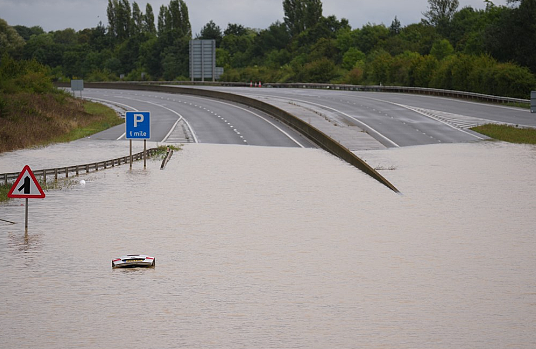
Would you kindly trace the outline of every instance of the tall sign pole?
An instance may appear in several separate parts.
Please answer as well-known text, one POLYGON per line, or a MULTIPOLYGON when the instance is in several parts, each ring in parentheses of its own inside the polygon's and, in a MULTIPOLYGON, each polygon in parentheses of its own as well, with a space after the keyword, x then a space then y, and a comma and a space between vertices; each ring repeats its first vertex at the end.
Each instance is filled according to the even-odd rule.
POLYGON ((45 194, 33 173, 27 164, 20 173, 17 179, 8 193, 8 198, 25 198, 25 230, 28 231, 28 199, 33 198, 45 198, 45 194))

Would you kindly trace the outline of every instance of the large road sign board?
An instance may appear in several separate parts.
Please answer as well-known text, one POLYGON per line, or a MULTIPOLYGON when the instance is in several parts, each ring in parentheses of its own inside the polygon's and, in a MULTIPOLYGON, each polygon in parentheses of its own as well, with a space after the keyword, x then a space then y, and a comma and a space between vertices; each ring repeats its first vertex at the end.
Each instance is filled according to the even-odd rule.
POLYGON ((126 112, 125 116, 126 134, 126 139, 150 139, 150 112, 144 112, 136 111, 134 112, 126 112))
POLYGON ((17 179, 8 193, 8 198, 45 198, 45 194, 30 168, 27 164, 19 175, 17 179))

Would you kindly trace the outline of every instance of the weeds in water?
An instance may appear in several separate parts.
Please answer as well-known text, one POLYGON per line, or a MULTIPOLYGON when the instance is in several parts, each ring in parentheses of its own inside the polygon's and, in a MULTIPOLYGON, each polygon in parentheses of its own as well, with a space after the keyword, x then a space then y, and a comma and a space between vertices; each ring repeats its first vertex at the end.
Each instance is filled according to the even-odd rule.
POLYGON ((158 146, 156 152, 154 153, 153 154, 151 158, 155 159, 156 160, 163 160, 167 153, 167 149, 169 148, 170 150, 177 151, 181 150, 182 143, 181 146, 170 145, 164 146, 166 145, 162 145, 158 146))
POLYGON ((10 198, 7 197, 7 195, 12 186, 12 184, 8 184, 7 186, 3 184, 1 185, 0 186, 0 202, 5 201, 6 201, 10 198))

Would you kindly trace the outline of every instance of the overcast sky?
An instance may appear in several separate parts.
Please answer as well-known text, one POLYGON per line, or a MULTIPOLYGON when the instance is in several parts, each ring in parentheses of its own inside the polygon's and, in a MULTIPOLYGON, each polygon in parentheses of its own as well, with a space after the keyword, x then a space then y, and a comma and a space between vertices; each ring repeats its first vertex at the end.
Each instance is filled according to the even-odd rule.
MULTIPOLYGON (((7 21, 9 25, 40 26, 46 31, 59 30, 70 28, 77 30, 95 27, 101 21, 107 26, 106 12, 108 0, 0 0, 0 18, 7 21)), ((234 23, 253 28, 266 29, 271 24, 278 20, 282 21, 284 15, 283 11, 282 0, 185 0, 189 10, 190 21, 194 35, 198 33, 205 24, 212 20, 224 31, 229 23, 234 23)), ((390 25, 396 15, 403 26, 420 22, 423 12, 428 9, 428 0, 323 0, 323 16, 335 15, 339 19, 344 18, 348 19, 352 28, 359 28, 368 23, 390 25)), ((151 0, 153 1, 136 1, 143 13, 148 2, 153 8, 156 23, 160 5, 169 5, 169 0, 151 0)), ((459 9, 468 6, 478 9, 486 8, 484 0, 459 0, 460 5, 459 9)), ((495 5, 506 5, 506 0, 494 0, 495 5)))

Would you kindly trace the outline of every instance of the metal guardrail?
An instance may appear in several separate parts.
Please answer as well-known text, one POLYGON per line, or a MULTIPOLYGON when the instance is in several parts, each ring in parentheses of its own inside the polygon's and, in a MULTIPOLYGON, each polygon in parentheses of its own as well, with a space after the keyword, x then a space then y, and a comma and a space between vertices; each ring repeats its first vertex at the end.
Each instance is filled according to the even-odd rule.
MULTIPOLYGON (((287 88, 320 89, 354 91, 383 92, 404 93, 429 95, 465 99, 487 102, 504 104, 509 103, 530 105, 530 99, 523 99, 490 95, 478 93, 462 91, 429 88, 396 86, 367 85, 332 84, 322 83, 263 83, 262 88, 287 88)), ((127 84, 171 85, 200 86, 216 86, 239 87, 250 87, 250 83, 236 82, 202 82, 180 81, 147 81, 143 82, 121 82, 127 84)), ((69 87, 65 83, 63 87, 69 87)))
MULTIPOLYGON (((465 99, 469 99, 478 101, 504 104, 508 103, 521 104, 526 104, 530 106, 531 100, 508 97, 497 96, 471 92, 430 88, 395 86, 368 85, 331 84, 323 83, 263 83, 262 88, 289 88, 320 89, 354 91, 383 92, 404 93, 429 95, 465 99)), ((126 81, 121 83, 135 85, 143 84, 152 85, 173 85, 196 86, 215 86, 238 87, 250 87, 251 83, 237 82, 209 82, 175 81, 126 81)), ((69 83, 55 83, 59 87, 69 87, 69 83)))
MULTIPOLYGON (((76 176, 82 173, 96 172, 100 169, 105 169, 130 163, 130 155, 125 156, 105 161, 91 163, 80 165, 62 167, 32 171, 34 175, 42 178, 43 182, 47 182, 47 176, 52 177, 52 175, 56 181, 62 175, 68 179, 70 174, 75 174, 76 176)), ((10 182, 14 182, 19 176, 20 172, 12 172, 10 173, 6 173, 0 174, 0 181, 7 186, 10 182)), ((143 151, 132 155, 133 161, 142 160, 144 152, 143 151)), ((147 156, 151 156, 157 153, 158 148, 147 149, 147 156)))

